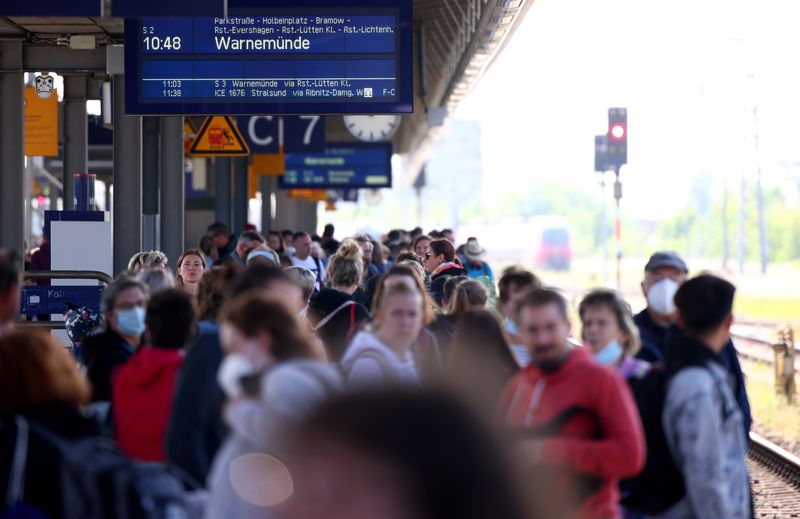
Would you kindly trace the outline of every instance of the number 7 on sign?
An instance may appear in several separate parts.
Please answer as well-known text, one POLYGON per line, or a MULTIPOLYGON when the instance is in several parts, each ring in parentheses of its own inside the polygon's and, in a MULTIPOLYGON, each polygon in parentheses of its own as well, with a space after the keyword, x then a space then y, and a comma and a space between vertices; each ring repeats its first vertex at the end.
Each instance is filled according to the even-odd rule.
POLYGON ((296 153, 300 154, 305 153, 322 153, 325 149, 325 117, 318 115, 288 115, 282 117, 283 143, 285 152, 291 154, 296 153))
POLYGON ((308 122, 308 125, 304 134, 303 143, 306 146, 310 145, 314 129, 318 123, 321 118, 319 115, 304 115, 299 117, 300 119, 308 122))

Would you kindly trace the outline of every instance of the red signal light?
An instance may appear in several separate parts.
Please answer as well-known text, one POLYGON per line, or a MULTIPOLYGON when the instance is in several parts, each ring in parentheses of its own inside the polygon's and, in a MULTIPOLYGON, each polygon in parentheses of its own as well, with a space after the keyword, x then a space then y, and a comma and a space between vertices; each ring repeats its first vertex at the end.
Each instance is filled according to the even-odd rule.
POLYGON ((626 130, 625 126, 620 123, 614 123, 609 130, 609 135, 613 140, 618 141, 623 140, 626 136, 626 130))

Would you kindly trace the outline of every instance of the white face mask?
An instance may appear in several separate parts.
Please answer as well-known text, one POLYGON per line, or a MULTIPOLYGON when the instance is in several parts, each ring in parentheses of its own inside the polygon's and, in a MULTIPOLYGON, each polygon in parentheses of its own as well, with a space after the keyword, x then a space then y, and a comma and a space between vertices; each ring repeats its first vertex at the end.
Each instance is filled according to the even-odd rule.
POLYGON ((221 364, 217 374, 217 382, 224 392, 229 398, 234 398, 242 395, 243 391, 241 383, 241 379, 246 376, 252 375, 258 371, 250 360, 244 354, 234 353, 225 356, 221 364))
POLYGON ((674 301, 674 297, 679 287, 677 282, 669 278, 665 278, 652 285, 647 292, 647 296, 648 306, 655 312, 662 315, 670 315, 676 313, 676 307, 674 301))

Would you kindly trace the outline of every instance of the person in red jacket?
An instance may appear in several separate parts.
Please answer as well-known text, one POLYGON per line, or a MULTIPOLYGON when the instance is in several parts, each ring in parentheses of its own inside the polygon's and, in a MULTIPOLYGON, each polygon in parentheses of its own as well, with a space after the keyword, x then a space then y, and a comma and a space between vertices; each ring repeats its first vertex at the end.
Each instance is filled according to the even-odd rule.
POLYGON ((635 404, 626 383, 616 372, 595 362, 590 352, 572 346, 568 340, 571 327, 567 314, 567 303, 561 295, 550 289, 535 289, 520 298, 516 308, 516 321, 522 341, 529 349, 532 363, 509 381, 502 395, 497 414, 507 428, 517 429, 517 456, 530 478, 531 489, 542 499, 551 501, 551 505, 563 517, 567 509, 579 518, 609 519, 622 517, 619 501, 618 481, 641 472, 645 462, 645 442, 642 427, 635 404))
POLYGON ((139 349, 133 357, 117 372, 113 382, 112 408, 116 439, 122 450, 130 457, 144 461, 165 461, 164 439, 171 408, 176 377, 184 358, 183 350, 192 335, 195 319, 194 307, 188 295, 177 289, 166 289, 153 296, 148 303, 146 317, 146 335, 149 339, 148 346, 139 349))

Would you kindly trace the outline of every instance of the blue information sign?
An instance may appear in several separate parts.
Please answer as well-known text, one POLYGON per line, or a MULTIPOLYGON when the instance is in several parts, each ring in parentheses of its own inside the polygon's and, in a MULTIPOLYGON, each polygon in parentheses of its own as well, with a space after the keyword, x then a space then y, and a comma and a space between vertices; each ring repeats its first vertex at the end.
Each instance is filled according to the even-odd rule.
POLYGON ((20 312, 27 315, 40 314, 60 314, 68 311, 67 302, 80 306, 86 306, 100 313, 100 301, 103 289, 101 285, 77 286, 22 286, 22 298, 20 312))
POLYGON ((328 143, 325 152, 320 154, 287 154, 285 161, 285 174, 279 178, 279 186, 284 189, 305 188, 332 189, 381 188, 391 187, 391 165, 392 145, 388 143, 328 143))
POLYGON ((412 31, 411 0, 372 0, 359 7, 341 7, 333 0, 305 0, 299 5, 288 4, 284 7, 232 7, 228 18, 147 18, 126 20, 126 109, 129 114, 164 114, 409 113, 413 111, 412 31))
POLYGON ((285 153, 320 153, 325 151, 325 116, 313 115, 287 116, 259 115, 237 117, 237 124, 240 131, 247 140, 252 153, 279 153, 279 146, 282 141, 285 153))

